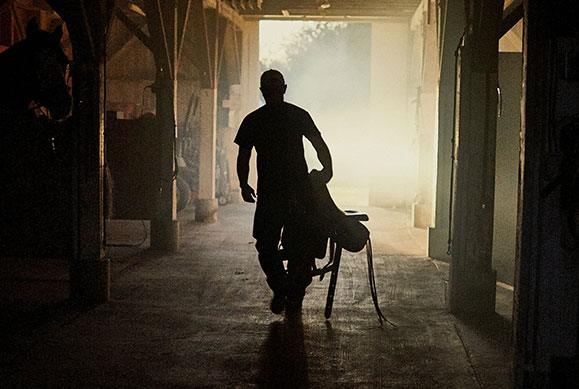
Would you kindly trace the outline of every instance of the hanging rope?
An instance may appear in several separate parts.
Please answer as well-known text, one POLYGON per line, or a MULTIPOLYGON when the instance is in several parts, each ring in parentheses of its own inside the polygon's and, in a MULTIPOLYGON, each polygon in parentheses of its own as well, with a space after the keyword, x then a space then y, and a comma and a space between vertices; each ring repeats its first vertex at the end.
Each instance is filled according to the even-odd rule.
POLYGON ((381 326, 383 326, 383 320, 394 327, 398 327, 386 318, 382 312, 379 306, 378 298, 376 288, 375 280, 373 263, 372 246, 370 237, 368 237, 366 248, 368 264, 368 271, 371 294, 375 309, 381 326))

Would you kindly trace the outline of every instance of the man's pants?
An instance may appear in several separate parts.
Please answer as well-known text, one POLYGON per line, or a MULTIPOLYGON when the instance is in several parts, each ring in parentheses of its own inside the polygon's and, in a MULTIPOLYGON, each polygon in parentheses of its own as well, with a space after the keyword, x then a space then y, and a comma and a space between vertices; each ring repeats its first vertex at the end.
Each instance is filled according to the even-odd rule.
MULTIPOLYGON (((258 199, 254 220, 253 236, 256 240, 256 246, 260 264, 267 278, 268 285, 276 293, 299 296, 303 296, 305 289, 311 282, 311 264, 314 259, 309 253, 294 249, 289 251, 287 275, 283 263, 283 259, 279 249, 282 229, 290 223, 300 223, 303 212, 303 208, 296 198, 284 198, 280 197, 274 198, 262 198, 258 199)), ((285 246, 283 251, 288 251, 285 246)))

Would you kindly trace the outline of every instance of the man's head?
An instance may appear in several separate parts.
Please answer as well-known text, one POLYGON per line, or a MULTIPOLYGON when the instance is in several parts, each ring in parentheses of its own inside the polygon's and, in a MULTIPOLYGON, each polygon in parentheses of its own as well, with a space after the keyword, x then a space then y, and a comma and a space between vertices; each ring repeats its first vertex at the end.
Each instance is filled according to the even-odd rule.
POLYGON ((286 91, 287 87, 284 80, 283 76, 280 72, 276 70, 271 69, 264 72, 261 77, 260 82, 260 89, 267 104, 272 104, 283 102, 283 97, 286 91))

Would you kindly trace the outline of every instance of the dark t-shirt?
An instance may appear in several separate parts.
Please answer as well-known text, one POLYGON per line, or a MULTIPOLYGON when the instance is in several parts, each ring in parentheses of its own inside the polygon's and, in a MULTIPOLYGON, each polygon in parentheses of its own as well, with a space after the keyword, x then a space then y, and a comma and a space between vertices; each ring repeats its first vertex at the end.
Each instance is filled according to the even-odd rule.
POLYGON ((278 106, 265 105, 245 117, 239 129, 234 142, 244 148, 256 147, 257 157, 258 183, 258 195, 282 194, 291 191, 299 190, 307 180, 308 172, 304 154, 303 136, 309 139, 320 134, 308 112, 292 104, 285 102, 278 106))

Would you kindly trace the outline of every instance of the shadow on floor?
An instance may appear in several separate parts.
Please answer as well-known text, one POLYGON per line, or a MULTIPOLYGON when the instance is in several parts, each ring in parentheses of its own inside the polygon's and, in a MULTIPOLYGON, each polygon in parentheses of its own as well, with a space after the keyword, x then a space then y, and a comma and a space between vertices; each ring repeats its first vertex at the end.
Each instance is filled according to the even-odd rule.
POLYGON ((493 387, 491 388, 512 387, 512 370, 513 356, 512 321, 510 317, 494 313, 494 314, 482 317, 475 317, 455 316, 455 329, 464 347, 468 359, 480 387, 493 387))
POLYGON ((259 373, 257 381, 259 388, 306 388, 310 386, 308 374, 308 359, 304 344, 304 331, 301 313, 288 313, 283 321, 277 321, 270 324, 268 336, 261 348, 259 362, 259 373))
POLYGON ((460 324, 465 327, 474 332, 483 339, 493 346, 502 349, 506 354, 510 349, 512 338, 512 321, 505 317, 496 313, 492 313, 494 314, 482 317, 455 315, 455 317, 460 324))
MULTIPOLYGON (((28 342, 28 338, 35 330, 44 328, 53 323, 65 321, 70 317, 90 311, 94 307, 75 304, 69 300, 69 266, 67 261, 60 259, 6 259, 0 261, 0 323, 0 355, 5 354, 11 348, 18 347, 23 343, 28 342)), ((111 278, 115 278, 123 273, 132 271, 136 266, 162 257, 164 254, 150 249, 128 252, 117 249, 111 259, 111 278)), ((6 359, 7 355, 1 358, 6 359)))
POLYGON ((57 325, 73 320, 73 318, 91 309, 86 307, 79 307, 72 304, 67 298, 55 301, 43 301, 42 303, 18 302, 7 303, 3 301, 0 307, 0 366, 6 367, 18 363, 19 359, 24 357, 48 328, 56 324, 57 325))

